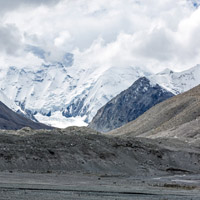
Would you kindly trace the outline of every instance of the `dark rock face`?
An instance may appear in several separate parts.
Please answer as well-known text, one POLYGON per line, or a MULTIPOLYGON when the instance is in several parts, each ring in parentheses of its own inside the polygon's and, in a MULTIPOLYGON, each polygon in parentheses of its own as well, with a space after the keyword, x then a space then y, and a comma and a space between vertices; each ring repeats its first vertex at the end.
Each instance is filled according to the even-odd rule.
POLYGON ((161 87, 157 84, 153 86, 147 78, 143 77, 136 81, 133 85, 126 90, 122 92, 110 101, 98 111, 96 115, 93 119, 89 126, 91 128, 101 132, 107 132, 116 128, 120 127, 125 124, 137 118, 149 109, 155 105, 175 95, 169 92, 161 87))
POLYGON ((24 127, 29 127, 33 129, 50 129, 52 128, 48 126, 40 123, 33 122, 32 120, 28 119, 23 116, 19 114, 14 112, 1 102, 0 103, 0 129, 11 130, 15 130, 20 129, 24 127))

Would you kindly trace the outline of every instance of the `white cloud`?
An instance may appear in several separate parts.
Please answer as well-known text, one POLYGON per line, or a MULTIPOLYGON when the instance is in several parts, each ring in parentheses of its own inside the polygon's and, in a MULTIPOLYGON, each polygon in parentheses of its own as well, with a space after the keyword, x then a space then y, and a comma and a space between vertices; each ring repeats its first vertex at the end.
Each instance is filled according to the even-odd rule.
MULTIPOLYGON (((200 40, 198 36, 200 29, 200 8, 193 6, 194 1, 184 0, 147 0, 126 0, 115 0, 111 1, 103 0, 79 0, 43 1, 45 0, 30 1, 20 0, 9 8, 9 1, 0 1, 0 5, 4 11, 4 16, 1 21, 3 27, 7 27, 7 24, 13 24, 19 39, 12 40, 10 35, 7 49, 3 52, 7 54, 12 53, 8 48, 13 46, 16 50, 26 47, 28 45, 36 48, 26 54, 35 53, 35 50, 45 51, 46 59, 49 61, 61 60, 66 52, 75 52, 75 63, 80 63, 84 65, 93 65, 104 66, 102 65, 117 66, 134 65, 146 67, 154 71, 162 70, 163 68, 170 67, 176 70, 182 70, 192 66, 200 62, 200 40), (17 41, 16 44, 12 41, 17 41)), ((33 55, 32 59, 43 62, 42 60, 33 55)), ((20 51, 23 57, 26 53, 25 51, 20 51)), ((0 41, 0 46, 4 43, 0 41)), ((18 55, 18 61, 21 57, 18 55)))
POLYGON ((55 46, 59 48, 60 47, 61 47, 67 42, 68 42, 71 37, 70 33, 67 31, 62 31, 64 32, 60 32, 58 37, 55 38, 54 41, 55 46))

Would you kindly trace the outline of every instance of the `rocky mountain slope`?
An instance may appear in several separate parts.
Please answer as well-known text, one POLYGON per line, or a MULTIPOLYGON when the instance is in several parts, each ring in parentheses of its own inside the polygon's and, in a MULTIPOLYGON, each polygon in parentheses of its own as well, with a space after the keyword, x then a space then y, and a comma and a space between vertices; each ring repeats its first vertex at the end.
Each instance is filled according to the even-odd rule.
POLYGON ((193 144, 197 144, 199 147, 200 141, 200 117, 197 118, 193 120, 176 127, 166 130, 157 132, 156 134, 150 133, 148 132, 140 135, 140 137, 153 138, 151 139, 160 138, 178 138, 185 141, 193 144))
POLYGON ((146 137, 155 135, 163 132, 171 130, 174 135, 171 134, 172 138, 178 136, 172 131, 176 129, 179 130, 179 137, 181 137, 181 134, 186 135, 192 135, 186 133, 187 129, 186 127, 191 128, 193 124, 197 128, 192 128, 194 136, 196 138, 200 136, 199 131, 200 131, 199 127, 199 123, 198 123, 200 115, 200 85, 184 93, 171 98, 153 107, 135 120, 117 129, 110 132, 110 134, 124 134, 132 136, 144 136, 146 137), (180 131, 184 129, 186 130, 181 133, 180 131))
POLYGON ((24 112, 30 116, 34 116, 39 121, 63 128, 70 125, 87 125, 92 119, 100 108, 122 91, 128 88, 135 81, 139 78, 144 76, 155 82, 175 94, 180 93, 192 88, 200 83, 200 65, 183 72, 173 72, 169 70, 166 70, 158 74, 153 74, 142 68, 129 66, 121 67, 103 66, 105 67, 93 66, 84 66, 83 64, 76 62, 76 59, 71 55, 65 63, 57 63, 45 65, 41 65, 40 67, 19 69, 15 67, 11 67, 7 69, 0 69, 0 90, 5 95, 24 112))
POLYGON ((142 77, 135 81, 132 86, 122 92, 111 100, 104 106, 100 109, 98 111, 92 121, 89 125, 89 127, 95 130, 102 132, 107 132, 114 129, 119 127, 133 120, 134 120, 142 114, 153 106, 175 95, 169 92, 161 87, 157 84, 151 82, 146 77, 142 77))
POLYGON ((25 127, 29 127, 35 129, 51 129, 51 127, 45 125, 40 123, 34 122, 31 120, 26 118, 21 115, 16 113, 10 109, 5 105, 1 102, 0 103, 0 129, 13 130, 21 129, 21 128, 25 127))

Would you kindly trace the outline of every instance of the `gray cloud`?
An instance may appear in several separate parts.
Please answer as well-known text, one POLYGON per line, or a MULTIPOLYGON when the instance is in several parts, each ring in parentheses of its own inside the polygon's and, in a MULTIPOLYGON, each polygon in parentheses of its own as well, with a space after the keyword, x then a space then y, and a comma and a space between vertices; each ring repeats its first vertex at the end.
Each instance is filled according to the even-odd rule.
POLYGON ((21 48, 22 44, 21 40, 21 36, 18 30, 15 26, 11 24, 6 24, 8 25, 0 26, 0 51, 10 55, 16 55, 20 48, 21 48))
POLYGON ((164 29, 156 29, 151 32, 151 34, 147 34, 144 36, 143 37, 143 41, 141 37, 140 40, 140 44, 137 48, 136 46, 135 52, 140 55, 145 57, 162 61, 166 61, 172 59, 173 57, 174 51, 176 51, 176 47, 177 48, 172 35, 169 32, 164 29))
POLYGON ((19 7, 24 5, 31 6, 49 5, 53 5, 58 3, 61 1, 59 0, 0 0, 0 14, 3 14, 8 11, 11 11, 19 7))
POLYGON ((30 45, 26 45, 25 51, 30 52, 31 52, 36 56, 42 59, 45 59, 45 54, 46 54, 44 50, 39 47, 30 45))

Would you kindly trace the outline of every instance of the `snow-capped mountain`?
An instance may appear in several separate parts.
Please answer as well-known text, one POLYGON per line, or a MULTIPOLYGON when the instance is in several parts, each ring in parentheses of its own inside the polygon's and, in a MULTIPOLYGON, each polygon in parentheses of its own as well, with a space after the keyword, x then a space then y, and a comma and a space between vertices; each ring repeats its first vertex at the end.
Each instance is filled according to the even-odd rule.
MULTIPOLYGON (((100 67, 98 66, 86 67, 71 60, 72 56, 66 56, 66 60, 70 58, 71 62, 66 64, 59 63, 44 65, 34 68, 25 68, 21 69, 14 67, 10 67, 7 69, 1 69, 0 78, 0 91, 11 101, 13 105, 9 105, 4 101, 6 105, 16 111, 17 108, 29 113, 29 115, 33 115, 39 121, 53 126, 62 127, 66 127, 70 125, 78 125, 83 126, 90 122, 98 110, 116 95, 130 86, 139 78, 144 76, 157 83, 166 89, 176 94, 186 91, 200 83, 200 65, 183 72, 174 72, 167 70, 157 74, 150 73, 146 70, 136 67, 129 66, 127 67, 112 67, 108 66, 100 67), (15 108, 15 103, 17 107, 15 108)), ((4 98, 0 94, 0 100, 4 98)))
POLYGON ((60 63, 52 65, 43 65, 39 68, 33 69, 27 68, 19 69, 15 67, 10 67, 6 72, 4 71, 5 76, 0 81, 1 91, 5 93, 13 102, 23 110, 31 111, 38 121, 55 126, 64 127, 71 125, 88 125, 84 122, 89 122, 100 108, 120 92, 128 87, 141 76, 149 76, 149 73, 136 67, 126 67, 122 68, 112 67, 106 67, 102 68, 98 67, 84 68, 80 66, 66 67, 60 63))
POLYGON ((188 70, 187 70, 180 72, 173 72, 172 70, 168 69, 166 69, 158 74, 152 75, 149 77, 152 81, 153 80, 164 88, 173 93, 176 94, 182 93, 200 84, 200 65, 196 65, 196 66, 188 70))

